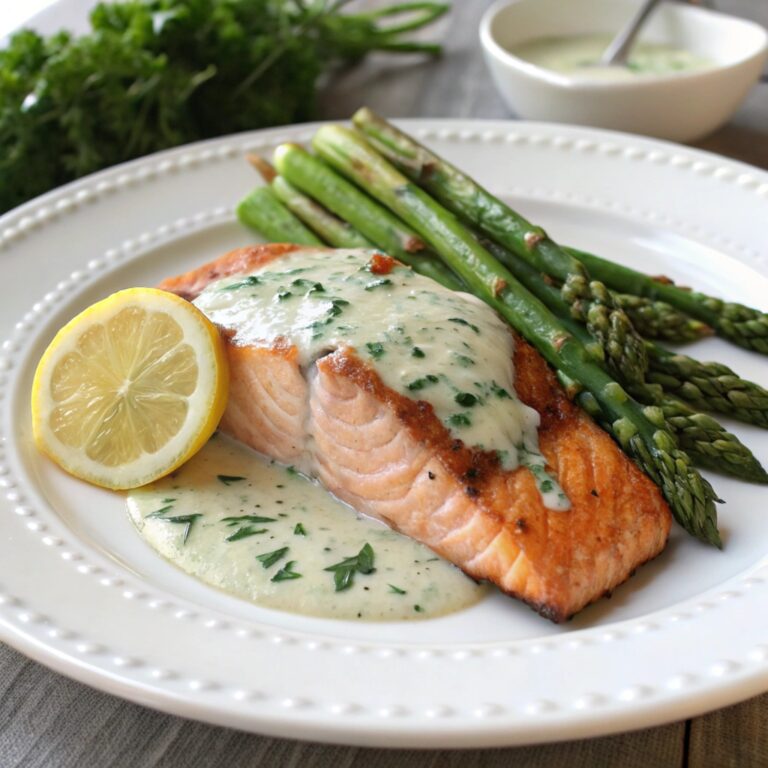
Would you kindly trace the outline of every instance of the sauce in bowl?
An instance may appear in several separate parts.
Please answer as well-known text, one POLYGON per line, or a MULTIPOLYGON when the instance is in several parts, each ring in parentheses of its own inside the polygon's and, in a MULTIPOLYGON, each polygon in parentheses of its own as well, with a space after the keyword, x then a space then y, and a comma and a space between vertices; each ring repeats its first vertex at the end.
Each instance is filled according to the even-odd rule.
POLYGON ((639 77, 664 75, 701 70, 711 67, 715 63, 683 48, 654 43, 636 42, 631 51, 626 64, 622 66, 602 66, 597 63, 611 41, 610 36, 596 35, 564 36, 536 38, 516 45, 509 48, 510 53, 530 63, 547 70, 579 79, 610 81, 631 80, 639 77))

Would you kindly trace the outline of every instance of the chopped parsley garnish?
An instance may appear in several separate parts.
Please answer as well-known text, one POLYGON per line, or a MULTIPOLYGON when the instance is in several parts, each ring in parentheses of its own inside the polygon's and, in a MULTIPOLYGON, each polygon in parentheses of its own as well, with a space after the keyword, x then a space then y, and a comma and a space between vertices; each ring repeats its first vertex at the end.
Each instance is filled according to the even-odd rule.
POLYGON ((457 318, 448 318, 448 321, 458 324, 466 326, 472 329, 475 333, 480 334, 480 331, 478 327, 462 318, 457 318))
POLYGON ((233 542, 258 534, 264 533, 269 530, 266 528, 257 529, 252 526, 243 526, 225 539, 228 542, 233 542))
POLYGON ((501 399, 513 399, 509 392, 505 389, 496 384, 495 381, 491 383, 490 388, 491 392, 501 399))
POLYGON ((435 374, 428 374, 425 376, 417 379, 407 385, 407 389, 411 391, 418 391, 431 384, 437 383, 439 379, 435 374))
POLYGON ((239 476, 217 475, 217 479, 222 483, 227 486, 231 485, 233 483, 242 481, 246 479, 245 477, 239 476))
POLYGON ((390 588, 389 591, 394 594, 400 595, 404 595, 408 592, 392 584, 388 584, 389 588, 390 588))
POLYGON ((183 532, 182 543, 185 544, 190 534, 191 529, 196 520, 203 515, 198 513, 193 514, 168 517, 164 517, 153 513, 153 516, 160 520, 174 524, 185 525, 183 532))
POLYGON ((342 591, 350 588, 353 584, 355 572, 365 575, 372 573, 375 570, 374 565, 374 550, 367 542, 356 555, 345 559, 323 570, 333 572, 334 576, 335 591, 342 591))
POLYGON ((471 426, 471 419, 468 414, 464 413, 457 413, 450 416, 447 421, 448 421, 449 425, 457 427, 467 426, 471 426))
POLYGON ((320 293, 325 291, 324 286, 319 282, 317 282, 303 278, 294 279, 291 284, 294 287, 308 287, 307 294, 316 293, 320 293))
POLYGON ((247 277, 240 281, 231 284, 222 288, 221 291, 231 291, 246 287, 258 285, 261 282, 257 276, 252 275, 247 277))
POLYGON ((295 572, 293 569, 296 564, 296 561, 290 561, 272 577, 271 582, 278 582, 302 578, 302 574, 295 572))
POLYGON ((257 515, 244 515, 240 516, 223 517, 220 521, 226 523, 230 527, 242 524, 260 524, 273 522, 277 519, 275 518, 257 515))
POLYGON ((419 612, 420 613, 424 611, 423 607, 418 604, 417 604, 413 606, 415 612, 419 612))
POLYGON ((419 347, 415 346, 414 346, 411 353, 411 356, 417 358, 423 358, 425 357, 425 353, 419 347))
POLYGON ((461 367, 468 367, 474 365, 475 361, 471 358, 465 355, 461 354, 456 354, 455 356, 457 361, 461 367))
POLYGON ((375 280, 365 285, 364 288, 365 291, 371 291, 379 287, 388 286, 392 286, 392 280, 388 278, 380 278, 382 279, 375 280))
POLYGON ((386 352, 383 344, 379 342, 369 342, 365 344, 370 355, 375 359, 380 359, 386 352))
POLYGON ((465 407, 472 407, 477 404, 478 398, 474 395, 470 393, 464 392, 460 392, 455 395, 454 399, 456 403, 465 407))
POLYGON ((263 568, 267 569, 276 563, 286 555, 289 549, 288 547, 282 547, 282 548, 256 556, 256 559, 262 563, 263 568))
POLYGON ((338 298, 334 298, 330 300, 331 305, 328 310, 329 316, 334 317, 339 315, 343 312, 342 307, 349 305, 349 301, 342 299, 338 298))
POLYGON ((300 522, 295 526, 293 531, 294 535, 306 536, 307 534, 306 530, 302 523, 300 522))
POLYGON ((278 301, 282 301, 287 299, 293 296, 293 293, 289 290, 285 289, 281 289, 276 293, 276 297, 278 301))
POLYGON ((145 518, 161 518, 174 507, 170 504, 157 510, 146 515, 145 518))

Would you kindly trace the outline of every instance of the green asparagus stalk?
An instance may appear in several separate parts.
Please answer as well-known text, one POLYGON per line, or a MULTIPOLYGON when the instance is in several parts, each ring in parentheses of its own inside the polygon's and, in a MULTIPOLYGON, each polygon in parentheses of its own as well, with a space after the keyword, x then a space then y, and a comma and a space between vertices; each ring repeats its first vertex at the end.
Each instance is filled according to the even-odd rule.
POLYGON ((594 399, 613 436, 622 447, 660 487, 678 521, 692 534, 721 547, 716 521, 715 492, 693 467, 688 456, 677 447, 674 437, 665 428, 662 413, 656 408, 644 408, 632 399, 592 358, 584 347, 541 302, 523 287, 507 269, 485 250, 455 216, 437 203, 379 156, 357 134, 340 126, 323 126, 314 137, 313 144, 322 157, 415 229, 464 281, 471 291, 488 303, 534 346, 548 362, 586 390, 594 399))
POLYGON ((713 334, 713 330, 707 325, 684 314, 668 303, 634 295, 614 292, 613 296, 617 306, 624 310, 638 333, 646 339, 662 340, 673 343, 685 343, 694 341, 713 334))
MULTIPOLYGON (((697 411, 678 398, 666 392, 660 382, 654 384, 623 382, 631 395, 644 404, 658 407, 663 415, 667 427, 677 439, 680 448, 687 453, 697 466, 730 475, 753 482, 768 482, 768 475, 748 447, 712 417, 697 411)), ((483 239, 488 251, 508 268, 519 281, 561 319, 568 316, 568 306, 557 289, 546 281, 538 271, 497 244, 483 239)), ((601 350, 589 346, 590 338, 583 327, 573 322, 568 328, 585 346, 591 354, 599 360, 601 350)))
MULTIPOLYGON (((699 466, 726 472, 747 480, 766 481, 765 472, 746 447, 714 420, 695 411, 674 398, 664 396, 659 387, 640 390, 640 401, 654 403, 660 407, 670 429, 676 435, 681 446, 699 466)), ((535 294, 539 294, 553 311, 569 320, 573 332, 579 335, 584 343, 589 344, 591 340, 582 327, 568 319, 567 305, 557 289, 545 282, 537 271, 493 243, 488 243, 489 250, 498 258, 512 267, 513 274, 535 294)), ((316 224, 322 231, 325 218, 340 226, 330 226, 328 237, 322 237, 327 244, 337 247, 356 247, 350 244, 349 234, 361 236, 348 224, 339 220, 312 199, 305 196, 285 181, 294 193, 290 193, 292 200, 297 196, 303 199, 298 207, 298 219, 304 213, 304 223, 311 227, 316 224)), ((280 178, 266 161, 248 158, 273 187, 280 178)), ((285 227, 278 231, 273 231, 273 239, 290 240, 291 228, 285 227)), ((280 220, 288 221, 284 215, 280 220)))
POLYGON ((272 165, 260 156, 249 154, 246 159, 257 170, 276 196, 291 213, 329 245, 338 248, 362 248, 367 249, 376 248, 373 244, 347 222, 341 220, 311 198, 304 194, 283 177, 277 174, 272 165))
POLYGON ((649 382, 661 385, 665 392, 675 395, 699 410, 714 411, 757 426, 768 428, 768 390, 756 383, 743 379, 730 368, 718 362, 701 362, 683 354, 671 352, 656 344, 648 343, 650 369, 648 375, 649 382))
POLYGON ((383 251, 451 289, 461 289, 461 283, 446 265, 428 251, 424 242, 415 231, 401 222, 396 216, 355 187, 321 161, 296 144, 283 144, 275 150, 274 163, 279 173, 300 190, 313 198, 353 227, 383 251))
POLYGON ((744 348, 768 354, 768 314, 741 304, 729 302, 678 286, 666 277, 653 277, 580 250, 568 249, 584 263, 593 275, 618 291, 665 302, 708 325, 719 335, 744 348))
POLYGON ((269 241, 277 242, 281 241, 307 245, 323 245, 321 241, 294 216, 289 212, 275 196, 270 187, 263 186, 257 188, 243 199, 238 205, 236 211, 238 218, 242 224, 257 231, 269 241))
POLYGON ((647 354, 643 343, 625 312, 617 306, 609 290, 601 283, 590 279, 589 273, 579 261, 556 244, 541 228, 534 225, 459 170, 418 143, 367 108, 363 108, 354 115, 353 122, 375 149, 402 172, 430 193, 445 207, 541 271, 562 282, 562 292, 574 317, 585 323, 591 335, 603 346, 607 363, 617 372, 621 372, 629 380, 642 382, 647 366, 647 354))

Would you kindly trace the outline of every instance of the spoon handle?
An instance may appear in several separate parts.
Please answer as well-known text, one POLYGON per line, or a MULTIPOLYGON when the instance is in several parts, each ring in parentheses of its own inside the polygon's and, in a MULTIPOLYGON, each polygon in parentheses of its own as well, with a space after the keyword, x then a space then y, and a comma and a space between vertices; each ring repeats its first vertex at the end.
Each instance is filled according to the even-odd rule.
POLYGON ((600 64, 605 65, 620 65, 625 63, 637 35, 648 17, 661 0, 645 0, 631 19, 620 31, 610 44, 601 57, 600 64))

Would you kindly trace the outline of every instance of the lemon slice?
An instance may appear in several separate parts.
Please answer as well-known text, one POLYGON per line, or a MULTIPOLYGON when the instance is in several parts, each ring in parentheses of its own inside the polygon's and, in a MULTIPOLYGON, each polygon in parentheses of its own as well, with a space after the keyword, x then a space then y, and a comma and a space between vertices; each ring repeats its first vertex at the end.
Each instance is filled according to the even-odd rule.
POLYGON ((196 307, 173 294, 152 288, 135 288, 117 292, 82 312, 58 332, 37 366, 32 391, 33 432, 37 446, 69 473, 102 487, 120 489, 139 487, 170 473, 197 452, 213 433, 225 408, 228 391, 228 367, 222 341, 215 327, 196 307))

